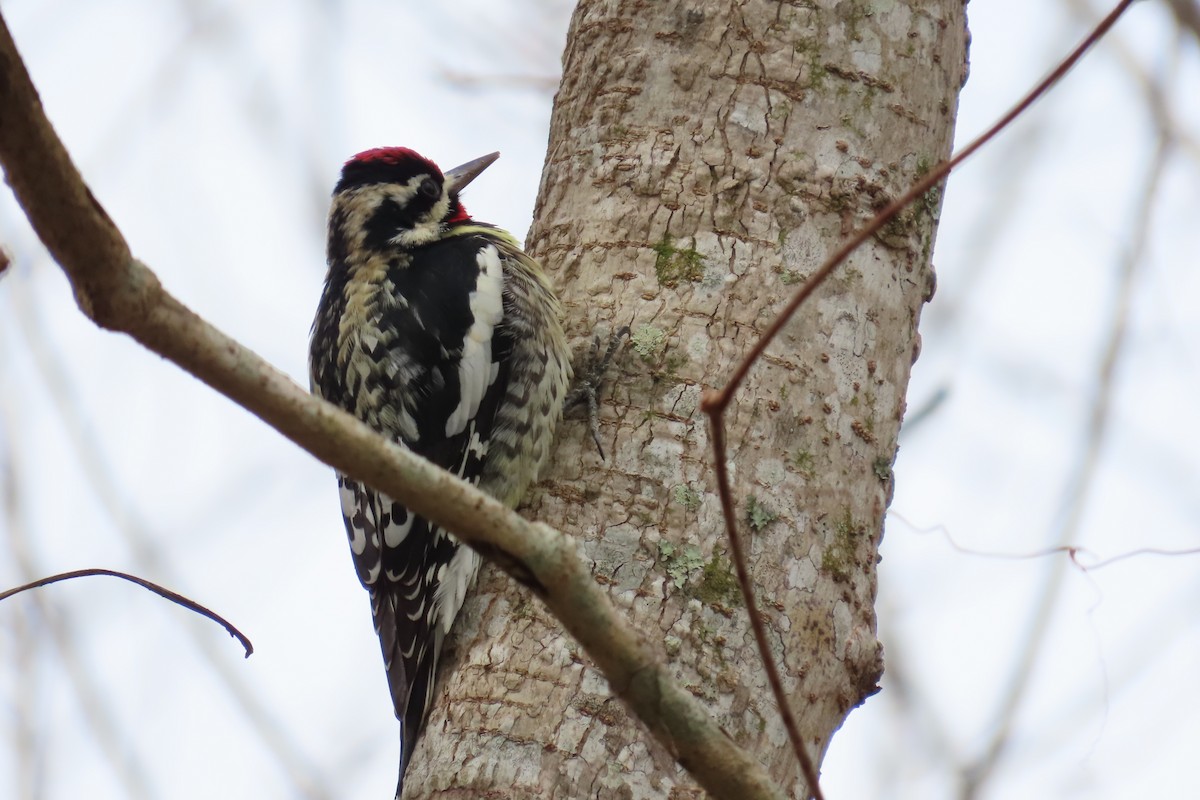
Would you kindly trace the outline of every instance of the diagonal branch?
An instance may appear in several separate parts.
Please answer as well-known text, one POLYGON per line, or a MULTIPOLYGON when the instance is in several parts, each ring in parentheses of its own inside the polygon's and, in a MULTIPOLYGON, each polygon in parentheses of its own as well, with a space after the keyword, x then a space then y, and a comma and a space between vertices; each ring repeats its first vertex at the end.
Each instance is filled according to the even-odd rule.
POLYGON ((671 677, 652 643, 635 631, 596 585, 570 538, 544 525, 528 522, 495 500, 379 435, 346 413, 308 394, 280 371, 208 323, 165 291, 153 272, 132 257, 128 244, 84 183, 49 122, 5 23, 0 17, 0 157, 8 182, 38 235, 67 274, 82 311, 101 327, 127 334, 237 402, 323 462, 378 488, 418 513, 454 531, 468 544, 533 577, 534 591, 590 655, 615 692, 705 789, 720 799, 781 798, 760 764, 732 742, 697 700, 671 677))

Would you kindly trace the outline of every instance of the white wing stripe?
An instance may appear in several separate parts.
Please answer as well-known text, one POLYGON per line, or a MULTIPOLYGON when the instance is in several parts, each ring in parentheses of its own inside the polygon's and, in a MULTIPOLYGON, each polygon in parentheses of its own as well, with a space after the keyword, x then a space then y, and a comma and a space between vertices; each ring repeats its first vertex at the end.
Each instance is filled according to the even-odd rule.
POLYGON ((491 342, 494 330, 503 318, 503 298, 504 278, 501 258, 495 245, 489 245, 478 251, 477 262, 480 268, 475 289, 468 298, 474 322, 467 333, 462 356, 459 363, 460 401, 446 421, 446 436, 454 436, 465 430, 468 420, 474 418, 484 395, 493 380, 496 369, 493 364, 491 342))

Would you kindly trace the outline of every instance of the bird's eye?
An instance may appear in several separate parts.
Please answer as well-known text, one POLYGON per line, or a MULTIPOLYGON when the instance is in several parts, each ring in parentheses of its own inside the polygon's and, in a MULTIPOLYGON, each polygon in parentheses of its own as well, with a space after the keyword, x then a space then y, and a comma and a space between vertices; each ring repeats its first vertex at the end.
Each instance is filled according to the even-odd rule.
POLYGON ((441 189, 433 179, 426 177, 421 183, 417 191, 422 195, 428 198, 438 198, 441 194, 441 189))

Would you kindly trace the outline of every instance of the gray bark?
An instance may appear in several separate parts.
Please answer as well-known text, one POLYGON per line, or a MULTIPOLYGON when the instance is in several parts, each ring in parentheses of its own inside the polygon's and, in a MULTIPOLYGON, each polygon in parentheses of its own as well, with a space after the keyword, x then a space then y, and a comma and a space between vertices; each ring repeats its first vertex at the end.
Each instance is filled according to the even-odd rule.
MULTIPOLYGON (((950 152, 958 91, 965 76, 966 29, 962 0, 647 3, 596 0, 579 4, 571 24, 530 247, 550 272, 567 312, 568 332, 581 341, 630 323, 634 333, 602 411, 607 463, 599 461, 581 420, 570 421, 524 513, 575 536, 595 576, 732 737, 760 759, 788 795, 808 796, 758 658, 730 564, 699 400, 704 388, 719 386, 794 290, 844 236, 950 152)), ((817 761, 849 711, 875 691, 883 665, 874 616, 878 552, 910 367, 919 350, 918 318, 934 287, 930 261, 941 194, 928 196, 851 257, 815 295, 753 370, 727 417, 734 490, 758 596, 806 743, 817 761)), ((406 781, 406 797, 696 798, 702 793, 668 753, 650 740, 540 603, 495 571, 486 570, 459 623, 448 675, 406 781)))

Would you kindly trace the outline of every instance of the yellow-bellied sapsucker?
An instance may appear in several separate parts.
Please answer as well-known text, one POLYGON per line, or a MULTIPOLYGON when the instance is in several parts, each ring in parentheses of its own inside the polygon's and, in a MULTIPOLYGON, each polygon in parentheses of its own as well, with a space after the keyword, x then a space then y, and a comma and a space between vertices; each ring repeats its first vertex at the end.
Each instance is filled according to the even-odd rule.
MULTIPOLYGON (((499 156, 494 153, 443 173, 433 163, 407 148, 381 148, 360 153, 346 163, 334 192, 328 227, 328 271, 313 328, 310 350, 311 389, 387 436, 511 506, 516 506, 546 459, 571 377, 570 356, 561 326, 559 305, 542 271, 509 233, 469 217, 458 193, 499 156)), ((341 506, 358 577, 368 590, 395 711, 401 725, 400 794, 405 771, 432 701, 440 651, 478 569, 480 557, 445 531, 352 477, 338 474, 341 506)))

